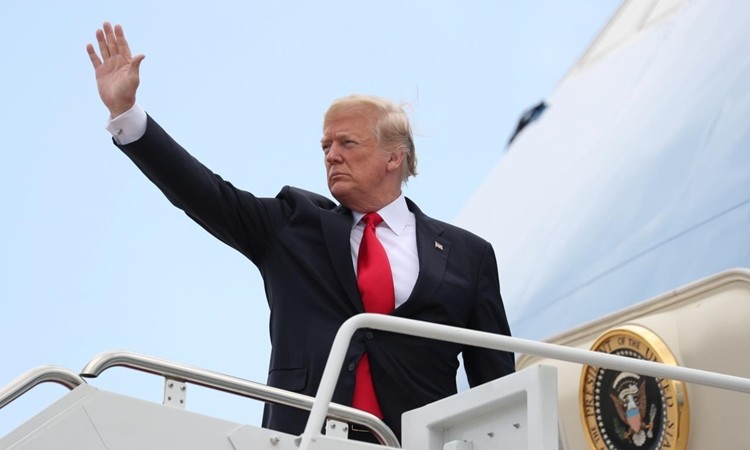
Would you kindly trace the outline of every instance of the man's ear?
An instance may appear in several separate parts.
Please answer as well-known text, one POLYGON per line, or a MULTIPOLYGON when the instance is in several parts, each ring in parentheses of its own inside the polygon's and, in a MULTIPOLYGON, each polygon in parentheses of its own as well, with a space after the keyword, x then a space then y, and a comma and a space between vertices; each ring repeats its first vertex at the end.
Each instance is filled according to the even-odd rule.
POLYGON ((402 147, 398 149, 388 153, 387 169, 388 171, 399 170, 405 162, 405 151, 402 147))

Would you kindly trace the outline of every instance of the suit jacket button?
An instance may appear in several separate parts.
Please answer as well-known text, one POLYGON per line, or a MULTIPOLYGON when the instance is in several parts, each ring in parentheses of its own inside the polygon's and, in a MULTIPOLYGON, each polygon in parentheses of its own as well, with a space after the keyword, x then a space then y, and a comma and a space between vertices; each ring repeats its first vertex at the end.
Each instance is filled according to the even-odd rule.
POLYGON ((369 331, 368 330, 365 334, 366 338, 369 340, 373 339, 373 333, 369 331))
POLYGON ((357 365, 353 362, 351 362, 348 367, 348 370, 351 372, 355 370, 356 366, 357 365))

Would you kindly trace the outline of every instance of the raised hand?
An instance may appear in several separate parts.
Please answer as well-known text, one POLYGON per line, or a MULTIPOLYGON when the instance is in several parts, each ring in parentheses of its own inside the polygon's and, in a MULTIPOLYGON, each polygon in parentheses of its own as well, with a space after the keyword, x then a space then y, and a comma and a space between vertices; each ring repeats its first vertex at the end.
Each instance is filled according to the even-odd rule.
POLYGON ((105 22, 102 29, 95 31, 101 57, 100 59, 91 43, 87 45, 87 51, 94 68, 99 94, 103 102, 110 112, 111 117, 115 117, 129 110, 135 102, 137 89, 140 81, 139 74, 139 67, 145 56, 141 55, 131 56, 130 49, 121 26, 117 25, 113 28, 109 22, 105 22))

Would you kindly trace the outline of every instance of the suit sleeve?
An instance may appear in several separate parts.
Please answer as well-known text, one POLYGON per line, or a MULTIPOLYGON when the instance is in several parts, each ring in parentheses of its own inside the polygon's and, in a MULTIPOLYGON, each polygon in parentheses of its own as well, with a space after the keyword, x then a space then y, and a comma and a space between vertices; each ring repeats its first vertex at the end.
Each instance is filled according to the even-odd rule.
POLYGON ((284 203, 274 199, 260 199, 248 192, 238 189, 207 168, 191 155, 167 134, 152 118, 148 117, 146 133, 143 137, 133 143, 118 146, 155 185, 161 190, 171 203, 181 209, 191 218, 217 238, 239 251, 257 264, 274 234, 284 223, 284 203))
MULTIPOLYGON (((477 284, 477 296, 474 308, 467 327, 471 329, 510 336, 510 330, 500 292, 497 264, 493 248, 490 244, 486 243, 482 257, 477 284)), ((464 365, 469 383, 471 387, 479 385, 514 372, 515 366, 513 353, 467 346, 463 351, 464 365)))

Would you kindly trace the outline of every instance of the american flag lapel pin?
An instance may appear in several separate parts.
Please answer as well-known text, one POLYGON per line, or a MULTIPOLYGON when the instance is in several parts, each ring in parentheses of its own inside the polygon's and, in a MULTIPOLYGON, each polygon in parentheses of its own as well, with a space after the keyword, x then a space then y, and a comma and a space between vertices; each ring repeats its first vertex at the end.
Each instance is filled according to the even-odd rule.
POLYGON ((443 245, 436 241, 434 243, 436 249, 442 251, 444 250, 443 245))

